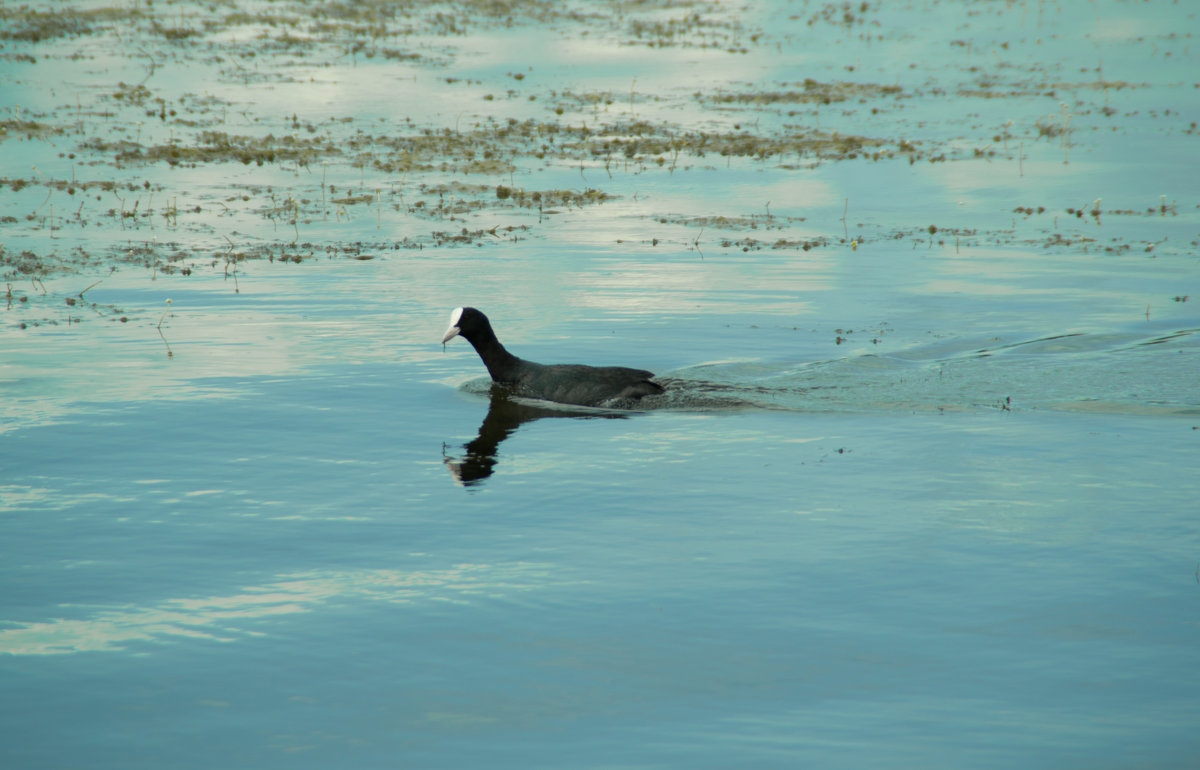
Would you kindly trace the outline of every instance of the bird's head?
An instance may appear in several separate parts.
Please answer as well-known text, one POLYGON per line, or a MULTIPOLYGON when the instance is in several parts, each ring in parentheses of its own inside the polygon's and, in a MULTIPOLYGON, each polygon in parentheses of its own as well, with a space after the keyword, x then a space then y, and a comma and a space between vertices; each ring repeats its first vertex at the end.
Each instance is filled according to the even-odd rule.
POLYGON ((486 316, 480 311, 472 307, 458 307, 451 312, 450 324, 445 333, 442 341, 443 345, 456 336, 461 335, 470 340, 474 338, 475 332, 490 328, 490 324, 486 316))

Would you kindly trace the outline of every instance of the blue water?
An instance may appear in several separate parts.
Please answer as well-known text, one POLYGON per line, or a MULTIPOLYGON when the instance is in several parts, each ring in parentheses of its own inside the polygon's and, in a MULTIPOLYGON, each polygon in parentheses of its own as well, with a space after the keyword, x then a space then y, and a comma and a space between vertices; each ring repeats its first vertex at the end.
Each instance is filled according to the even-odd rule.
POLYGON ((1196 431, 1177 417, 991 411, 904 414, 648 412, 621 419, 545 418, 523 423, 500 445, 495 472, 483 485, 457 486, 442 450, 470 438, 487 405, 483 398, 413 381, 395 366, 351 366, 337 373, 225 384, 246 394, 199 404, 166 402, 91 409, 57 425, 20 431, 20 456, 8 459, 5 528, 4 720, 13 766, 40 767, 85 754, 93 766, 532 766, 825 765, 1042 767, 1175 763, 1195 756, 1195 481, 1196 431))
POLYGON ((673 9, 591 7, 596 16, 469 24, 463 34, 388 27, 378 39, 428 57, 418 61, 350 54, 340 43, 280 44, 282 29, 321 37, 308 22, 227 27, 222 7, 174 4, 162 24, 208 31, 169 41, 141 15, 75 35, 0 41, 7 118, 69 124, 64 132, 27 137, 10 121, 0 139, 2 183, 0 365, 0 766, 7 768, 675 768, 679 767, 1006 768, 1188 767, 1200 765, 1200 524, 1200 265, 1197 256, 1195 11, 1171 3, 1079 3, 862 7, 766 4, 742 12, 702 7, 703 24, 663 47, 629 43, 629 18, 662 21, 673 9), (381 172, 349 156, 299 164, 126 164, 83 144, 92 130, 125 143, 188 142, 198 130, 308 136, 292 115, 336 139, 527 118, 576 125, 669 120, 684 130, 836 131, 919 143, 922 159, 682 156, 675 162, 515 158, 513 173, 381 172), (629 409, 576 409, 493 396, 478 358, 462 339, 438 344, 454 306, 482 307, 513 352, 540 362, 630 365, 658 372, 669 391, 629 409), (805 79, 903 86, 903 95, 818 105, 707 101, 714 94, 796 91, 805 79), (546 211, 505 207, 460 185, 605 191, 606 203, 546 211), (522 227, 464 245, 434 245, 431 232, 504 226, 522 227), (213 102, 171 123, 146 113, 156 98, 213 102), (73 269, 30 273, 17 267, 25 249, 52 260, 88 253, 73 269), (68 194, 43 179, 120 180, 135 188, 68 194), (378 199, 319 211, 331 185, 378 199), (112 91, 144 80, 152 95, 145 105, 118 103, 112 91), (265 244, 304 263, 224 256, 265 244), (448 219, 416 211, 444 197, 465 207, 448 219), (142 252, 170 257, 172 274, 133 261, 142 252), (308 200, 293 226, 279 208, 286 199, 308 200), (1037 128, 1067 115, 1073 132, 1048 136, 1037 128))

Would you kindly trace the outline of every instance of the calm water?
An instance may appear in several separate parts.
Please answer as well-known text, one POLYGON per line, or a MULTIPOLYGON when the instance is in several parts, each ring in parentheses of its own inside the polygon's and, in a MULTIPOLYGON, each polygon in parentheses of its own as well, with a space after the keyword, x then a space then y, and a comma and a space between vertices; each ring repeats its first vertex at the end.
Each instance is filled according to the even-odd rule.
MULTIPOLYGON (((1195 12, 1171 3, 1097 3, 898 6, 847 27, 829 23, 818 4, 780 4, 704 32, 719 46, 629 45, 617 29, 584 30, 561 19, 403 41, 437 61, 349 60, 333 46, 271 60, 288 78, 202 78, 224 61, 205 48, 156 48, 155 92, 218 92, 246 131, 281 131, 284 110, 429 123, 546 113, 547 91, 503 97, 509 87, 614 94, 609 110, 696 127, 753 120, 891 136, 947 147, 948 161, 685 158, 677 169, 524 160, 510 173, 391 175, 338 161, 322 169, 216 162, 194 168, 79 161, 76 174, 150 180, 212 212, 175 226, 122 216, 47 223, 37 182, 0 190, 8 211, 39 213, 4 224, 4 253, 153 248, 189 252, 190 276, 107 262, 40 276, 6 270, 10 299, 0 332, 0 760, 9 768, 776 767, 1184 767, 1200 763, 1200 566, 1200 276, 1196 170, 1195 12), (668 378, 672 391, 635 412, 568 409, 491 399, 480 363, 464 340, 437 345, 452 307, 483 307, 510 348, 531 360, 644 366, 668 378), (312 255, 303 264, 210 258, 237 244, 287 244, 293 236, 263 201, 323 194, 321 174, 366 191, 447 182, 604 191, 612 200, 551 213, 478 206, 436 223, 394 206, 361 206, 296 224, 312 255), (904 85, 911 99, 805 107, 704 107, 695 89, 777 91, 806 78, 904 85), (428 232, 523 224, 516 239, 433 245, 428 232), (1071 104, 1069 143, 1036 127, 1071 104), (382 104, 370 78, 389 76, 406 100, 382 104), (360 244, 374 259, 326 258, 324 248, 360 244), (974 155, 1013 120, 999 156, 974 155), (425 248, 394 248, 410 234, 425 248)), ((42 119, 79 98, 81 114, 116 82, 145 78, 145 60, 113 57, 99 33, 37 43, 5 39, 6 102, 42 119)), ((60 173, 78 137, 7 138, 0 147, 9 179, 60 173)))

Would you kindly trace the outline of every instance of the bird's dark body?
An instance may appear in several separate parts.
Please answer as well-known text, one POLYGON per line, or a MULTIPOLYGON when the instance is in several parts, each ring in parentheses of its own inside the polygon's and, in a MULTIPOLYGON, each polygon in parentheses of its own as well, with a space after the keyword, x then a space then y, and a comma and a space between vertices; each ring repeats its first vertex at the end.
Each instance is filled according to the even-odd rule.
POLYGON ((444 342, 457 335, 465 337, 474 347, 487 368, 493 381, 508 388, 514 395, 582 406, 601 406, 665 392, 661 386, 651 380, 655 375, 649 371, 624 367, 597 367, 580 364, 545 365, 522 359, 508 352, 497 338, 486 316, 475 308, 465 307, 454 311, 444 342))
POLYGON ((648 371, 623 367, 595 367, 577 364, 543 365, 522 360, 515 379, 500 383, 508 386, 515 394, 562 403, 595 406, 617 400, 629 400, 663 392, 662 387, 650 380, 654 374, 648 371))

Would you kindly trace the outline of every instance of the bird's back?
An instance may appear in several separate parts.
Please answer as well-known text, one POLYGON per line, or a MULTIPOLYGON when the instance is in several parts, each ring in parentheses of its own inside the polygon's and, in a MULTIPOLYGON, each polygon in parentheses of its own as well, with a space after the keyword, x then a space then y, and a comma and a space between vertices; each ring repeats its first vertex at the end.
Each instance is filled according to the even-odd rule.
POLYGON ((522 361, 516 380, 510 385, 517 395, 585 406, 599 406, 614 401, 639 398, 664 392, 663 388, 651 380, 654 375, 649 371, 623 367, 596 367, 578 364, 545 365, 522 361))

